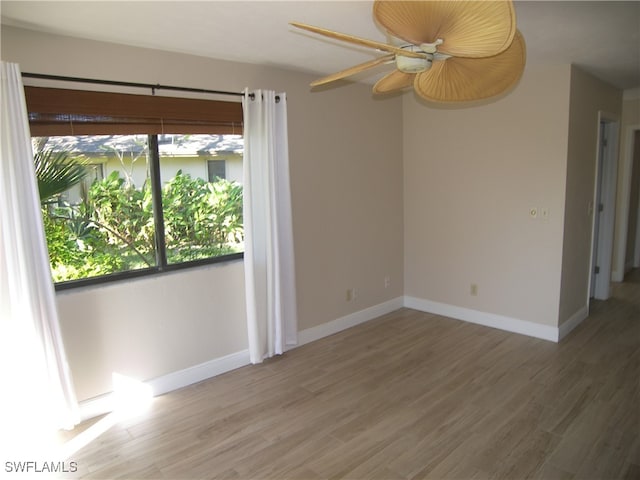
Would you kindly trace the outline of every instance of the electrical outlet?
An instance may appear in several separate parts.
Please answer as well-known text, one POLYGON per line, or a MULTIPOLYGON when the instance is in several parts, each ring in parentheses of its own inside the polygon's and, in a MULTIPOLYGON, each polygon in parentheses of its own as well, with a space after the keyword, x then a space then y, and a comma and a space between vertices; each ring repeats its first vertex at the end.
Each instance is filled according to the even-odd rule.
POLYGON ((541 207, 539 211, 540 216, 543 221, 548 221, 549 219, 549 209, 545 207, 541 207))
POLYGON ((348 302, 356 300, 357 296, 357 292, 355 288, 348 288, 346 292, 346 301, 348 301, 348 302))
POLYGON ((478 285, 476 284, 471 284, 470 287, 470 295, 473 296, 477 296, 478 294, 478 285))
POLYGON ((389 288, 391 284, 390 276, 388 275, 384 277, 384 286, 385 288, 389 288))

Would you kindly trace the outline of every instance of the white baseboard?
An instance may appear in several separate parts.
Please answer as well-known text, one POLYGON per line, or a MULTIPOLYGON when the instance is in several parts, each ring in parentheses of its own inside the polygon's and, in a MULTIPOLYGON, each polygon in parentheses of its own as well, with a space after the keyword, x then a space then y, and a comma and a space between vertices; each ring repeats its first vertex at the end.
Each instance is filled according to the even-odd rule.
MULTIPOLYGON (((582 307, 558 328, 513 318, 413 297, 406 296, 396 298, 353 313, 326 323, 300 331, 298 335, 298 347, 366 322, 404 307, 448 317, 485 326, 555 342, 561 340, 588 317, 588 306, 582 307)), ((154 397, 207 379, 250 364, 248 349, 238 352, 178 371, 148 380, 144 383, 150 387, 154 397)), ((113 392, 80 402, 80 413, 82 421, 101 415, 112 412, 115 404, 113 392)))
MULTIPOLYGON (((181 370, 148 380, 143 383, 150 387, 152 396, 157 396, 207 379, 250 364, 248 349, 221 357, 181 370)), ((79 402, 80 416, 82 421, 101 415, 112 412, 115 405, 115 395, 112 391, 105 394, 79 402)))
POLYGON ((518 319, 451 305, 407 296, 404 300, 405 307, 469 322, 498 329, 555 342, 559 342, 559 335, 558 328, 518 319))
POLYGON ((558 341, 563 339, 567 335, 588 317, 589 313, 588 305, 584 305, 567 320, 560 325, 558 329, 558 335, 559 339, 558 341))
POLYGON ((403 307, 403 297, 398 297, 393 299, 353 313, 326 323, 300 331, 298 334, 298 346, 300 346, 334 334, 399 309, 403 307))
MULTIPOLYGON (((228 355, 207 362, 145 381, 144 383, 150 387, 153 396, 161 395, 250 364, 248 349, 228 355)), ((403 307, 403 298, 399 297, 389 301, 370 307, 315 327, 303 330, 298 333, 298 346, 320 339, 394 311, 403 307)), ((101 415, 113 412, 115 404, 115 394, 112 392, 80 402, 80 415, 82 421, 101 415)))
POLYGON ((110 413, 114 410, 115 401, 113 391, 105 394, 85 400, 79 402, 79 407, 80 421, 82 422, 98 416, 110 413))
MULTIPOLYGON (((435 314, 554 342, 558 342, 582 322, 588 315, 588 306, 584 306, 558 328, 513 318, 407 296, 393 299, 353 313, 326 323, 300 331, 298 335, 298 347, 366 322, 404 307, 435 314)), ((144 383, 150 387, 154 397, 207 379, 250 364, 248 349, 238 352, 178 371, 148 380, 144 383)), ((112 412, 115 404, 115 396, 113 392, 80 402, 80 413, 82 421, 101 415, 112 412)))
POLYGON ((622 282, 624 278, 624 272, 620 272, 619 270, 612 270, 611 275, 611 281, 614 282, 622 282))
POLYGON ((152 379, 145 382, 151 387, 154 396, 160 395, 207 379, 250 364, 248 349, 221 357, 175 372, 152 379))

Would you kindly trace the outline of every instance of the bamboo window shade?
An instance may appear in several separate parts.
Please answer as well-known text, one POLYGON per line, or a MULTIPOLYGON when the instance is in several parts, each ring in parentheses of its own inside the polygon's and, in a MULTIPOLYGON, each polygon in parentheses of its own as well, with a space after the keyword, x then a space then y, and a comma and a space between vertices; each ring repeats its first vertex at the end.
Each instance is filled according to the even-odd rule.
POLYGON ((25 94, 30 126, 32 136, 99 135, 179 133, 184 134, 243 134, 242 103, 233 102, 160 96, 127 94, 38 87, 25 87, 25 94))

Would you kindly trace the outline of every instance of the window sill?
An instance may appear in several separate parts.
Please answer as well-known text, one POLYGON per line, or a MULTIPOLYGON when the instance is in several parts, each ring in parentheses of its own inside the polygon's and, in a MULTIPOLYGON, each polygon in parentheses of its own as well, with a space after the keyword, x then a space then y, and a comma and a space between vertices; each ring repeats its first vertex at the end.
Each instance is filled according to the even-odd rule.
POLYGON ((56 283, 54 285, 56 292, 65 291, 107 284, 112 284, 128 280, 163 275, 195 268, 213 265, 219 265, 239 260, 243 260, 244 254, 242 252, 223 256, 170 265, 161 268, 157 267, 119 272, 107 275, 84 279, 72 280, 56 283))

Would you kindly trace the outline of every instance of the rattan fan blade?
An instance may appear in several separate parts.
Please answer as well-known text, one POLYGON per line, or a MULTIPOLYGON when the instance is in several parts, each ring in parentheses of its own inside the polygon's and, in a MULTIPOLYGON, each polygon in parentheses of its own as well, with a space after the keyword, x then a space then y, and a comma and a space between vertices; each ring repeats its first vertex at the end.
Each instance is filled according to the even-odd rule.
POLYGON ((396 70, 382 77, 374 86, 373 89, 373 94, 383 94, 398 90, 413 85, 416 74, 406 73, 396 70))
POLYGON ((346 69, 324 77, 314 81, 310 84, 313 87, 322 85, 356 74, 373 67, 392 61, 396 57, 392 54, 390 54, 346 69))
POLYGON ((297 22, 289 22, 292 26, 328 37, 358 45, 372 48, 383 51, 414 58, 423 58, 426 56, 422 53, 417 53, 391 45, 347 34, 342 33, 327 29, 310 25, 297 22))
POLYGON ((443 39, 443 44, 437 48, 439 52, 459 57, 478 58, 496 55, 509 47, 515 34, 516 28, 515 10, 511 1, 497 0, 455 1, 448 0, 436 1, 411 1, 375 0, 373 8, 374 17, 390 34, 416 45, 424 43, 432 43, 439 39, 443 39))
POLYGON ((489 98, 500 94, 507 90, 519 80, 524 68, 526 57, 526 48, 522 35, 517 32, 511 45, 507 50, 493 57, 481 58, 450 58, 444 61, 434 61, 431 70, 418 74, 413 87, 419 95, 428 101, 442 103, 469 102, 489 98))

